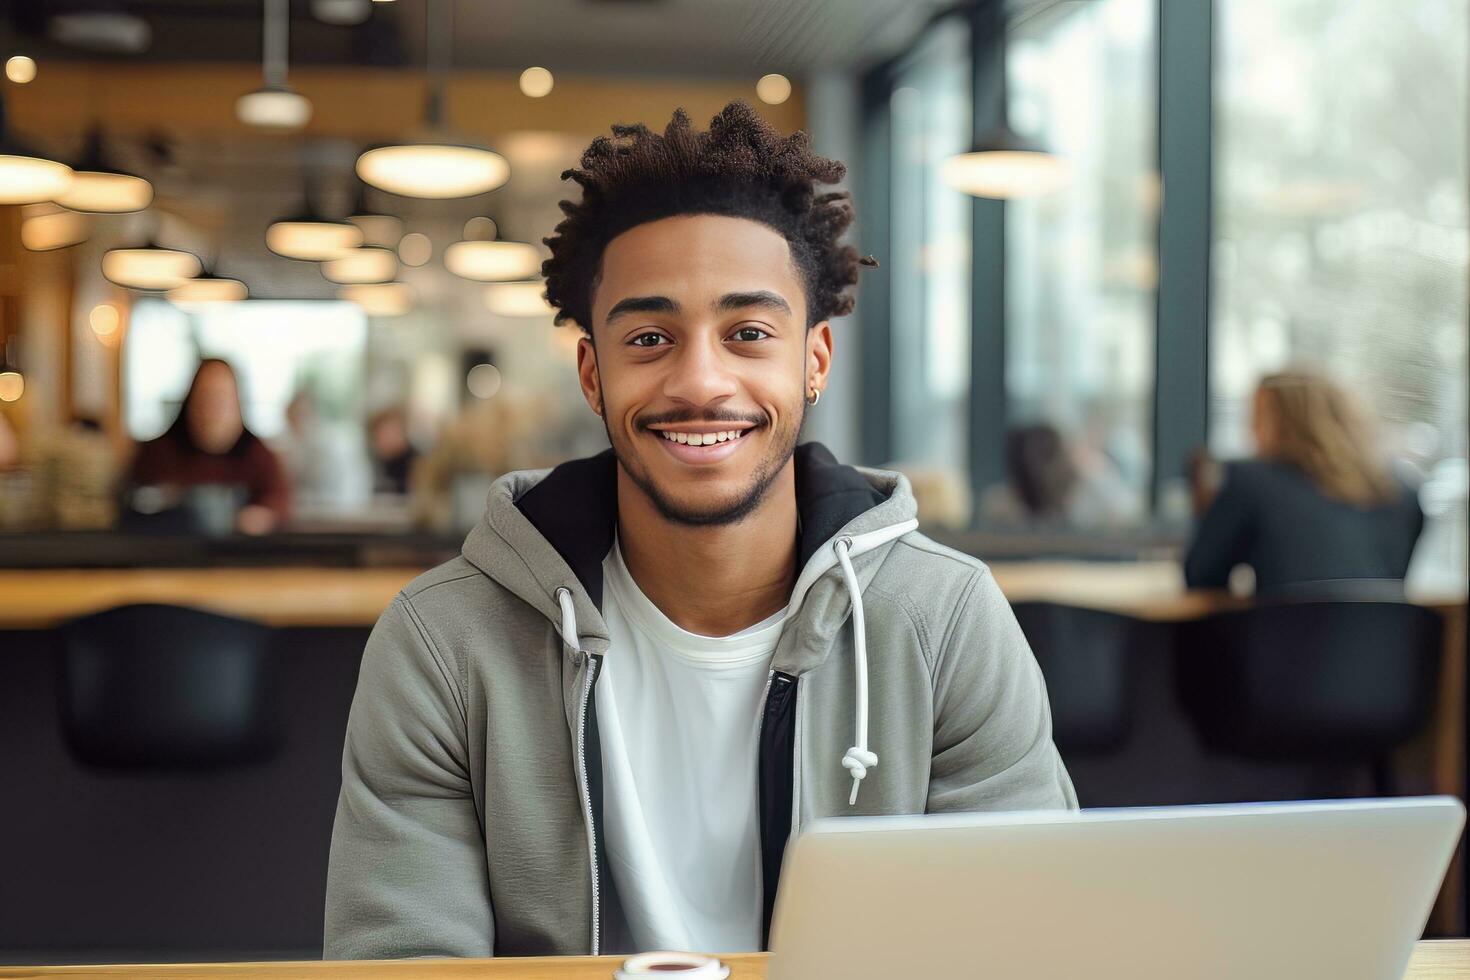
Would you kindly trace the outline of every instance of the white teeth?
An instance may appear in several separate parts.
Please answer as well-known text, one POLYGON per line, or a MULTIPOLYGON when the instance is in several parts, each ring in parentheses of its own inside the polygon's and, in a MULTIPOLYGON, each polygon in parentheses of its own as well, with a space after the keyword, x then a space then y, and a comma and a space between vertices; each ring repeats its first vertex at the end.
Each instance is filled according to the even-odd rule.
POLYGON ((730 430, 712 433, 686 433, 663 430, 660 434, 666 439, 680 444, 697 445, 713 445, 717 443, 734 440, 742 436, 744 430, 730 430))

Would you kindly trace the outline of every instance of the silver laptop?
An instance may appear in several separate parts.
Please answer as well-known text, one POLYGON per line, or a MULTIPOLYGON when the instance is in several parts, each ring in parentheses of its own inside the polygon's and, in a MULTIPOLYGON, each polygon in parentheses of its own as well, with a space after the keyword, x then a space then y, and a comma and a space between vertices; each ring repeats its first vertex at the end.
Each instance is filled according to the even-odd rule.
POLYGON ((791 846, 776 903, 769 980, 877 980, 980 977, 996 980, 1399 980, 1422 930, 1463 827, 1465 807, 1452 797, 1410 799, 907 817, 842 818, 817 821, 791 846))

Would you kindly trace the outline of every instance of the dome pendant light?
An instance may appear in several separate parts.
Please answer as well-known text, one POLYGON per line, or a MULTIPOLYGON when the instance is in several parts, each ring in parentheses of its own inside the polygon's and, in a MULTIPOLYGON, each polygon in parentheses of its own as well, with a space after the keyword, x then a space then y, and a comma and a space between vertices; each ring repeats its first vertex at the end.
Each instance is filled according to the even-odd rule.
POLYGON ((46 157, 10 136, 6 123, 4 99, 0 96, 0 204, 26 204, 50 201, 67 190, 73 178, 72 170, 69 166, 46 157))
POLYGON ((444 107, 448 62, 448 48, 452 31, 452 6, 441 0, 429 0, 426 5, 428 81, 429 92, 426 105, 425 138, 420 141, 374 147, 360 155, 356 164, 356 172, 365 182, 388 192, 405 196, 432 199, 462 198, 487 192, 504 184, 509 176, 509 165, 503 156, 484 148, 455 142, 448 138, 444 107), (433 11, 436 4, 443 12, 436 25, 433 11))
POLYGON ((197 277, 187 280, 166 292, 166 298, 173 304, 186 307, 208 303, 244 301, 250 294, 244 281, 220 275, 217 267, 205 265, 197 277))
POLYGON ((316 207, 309 186, 302 212, 275 221, 267 227, 266 240, 268 248, 277 255, 287 258, 305 261, 325 261, 337 258, 363 244, 363 231, 351 222, 325 218, 316 207))
MULTIPOLYGON (((527 279, 539 275, 543 257, 534 245, 522 242, 494 240, 494 223, 486 219, 484 225, 489 233, 484 237, 470 237, 449 246, 444 253, 444 265, 451 273, 466 279, 483 282, 500 282, 527 279)), ((478 218, 466 224, 466 232, 470 233, 477 223, 478 218)))
POLYGON ((144 210, 153 200, 152 184, 144 178, 120 170, 109 163, 104 154, 100 127, 94 127, 89 135, 83 157, 74 169, 73 181, 67 190, 55 199, 57 203, 73 211, 88 213, 128 213, 144 210))
MULTIPOLYGON (((998 73, 992 117, 997 125, 977 136, 969 151, 952 156, 941 163, 940 176, 947 186, 972 196, 1005 200, 1047 194, 1061 189, 1069 183, 1071 174, 1067 161, 1019 135, 1010 126, 1008 120, 1008 96, 1004 69, 998 73)), ((1006 44, 1004 0, 987 0, 971 8, 971 30, 989 46, 988 55, 1001 65, 1005 64, 1006 44)))
POLYGON ((262 69, 263 73, 263 87, 239 97, 236 102, 236 117, 244 124, 265 129, 292 130, 301 128, 311 119, 313 106, 308 99, 290 88, 286 81, 289 46, 290 0, 264 0, 262 69))
POLYGON ((102 275, 110 282, 123 287, 143 291, 159 291, 170 290, 199 275, 202 269, 199 259, 190 252, 162 247, 150 240, 145 246, 137 248, 118 248, 107 251, 102 258, 102 275))

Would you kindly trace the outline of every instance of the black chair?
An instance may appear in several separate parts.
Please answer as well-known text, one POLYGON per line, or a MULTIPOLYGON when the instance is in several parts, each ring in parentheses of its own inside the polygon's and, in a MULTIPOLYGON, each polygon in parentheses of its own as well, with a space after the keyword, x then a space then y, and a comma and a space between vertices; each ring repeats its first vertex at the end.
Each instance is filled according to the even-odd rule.
POLYGON ((94 767, 166 769, 209 768, 262 761, 274 753, 279 739, 278 718, 270 695, 275 664, 269 641, 270 631, 260 624, 193 609, 161 605, 128 605, 66 623, 61 632, 61 715, 69 748, 79 760, 94 767))
POLYGON ((1278 762, 1365 764, 1375 766, 1380 792, 1389 791, 1383 765, 1390 753, 1426 726, 1440 675, 1442 619, 1433 611, 1402 602, 1329 600, 1263 604, 1249 609, 1220 613, 1180 627, 1179 663, 1181 695, 1207 747, 1239 757, 1278 762))
POLYGON ((1043 602, 1021 602, 1012 607, 1045 677, 1052 711, 1054 741, 1063 755, 1100 754, 1115 750, 1128 739, 1133 715, 1132 650, 1139 641, 1135 619, 1090 609, 1043 602))

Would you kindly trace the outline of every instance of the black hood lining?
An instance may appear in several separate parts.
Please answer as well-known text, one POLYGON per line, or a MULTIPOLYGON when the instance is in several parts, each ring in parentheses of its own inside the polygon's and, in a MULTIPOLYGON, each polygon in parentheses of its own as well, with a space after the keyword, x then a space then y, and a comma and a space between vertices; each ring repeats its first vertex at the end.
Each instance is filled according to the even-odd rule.
MULTIPOLYGON (((616 457, 610 448, 594 456, 563 463, 514 501, 521 512, 567 563, 595 605, 602 609, 602 563, 613 546, 617 519, 616 457)), ((812 442, 799 445, 793 455, 799 525, 797 548, 799 569, 805 566, 821 546, 852 519, 882 503, 887 497, 854 468, 840 463, 822 444, 812 442)))

